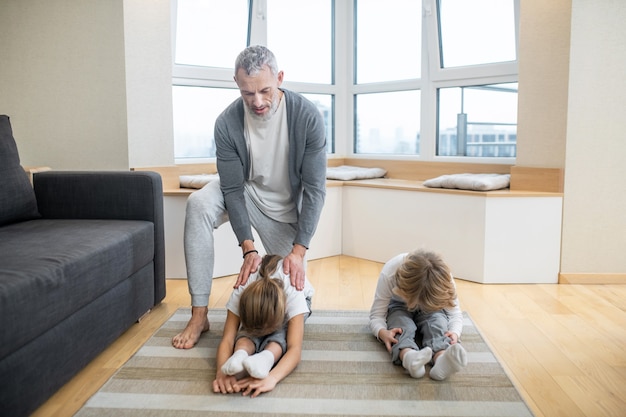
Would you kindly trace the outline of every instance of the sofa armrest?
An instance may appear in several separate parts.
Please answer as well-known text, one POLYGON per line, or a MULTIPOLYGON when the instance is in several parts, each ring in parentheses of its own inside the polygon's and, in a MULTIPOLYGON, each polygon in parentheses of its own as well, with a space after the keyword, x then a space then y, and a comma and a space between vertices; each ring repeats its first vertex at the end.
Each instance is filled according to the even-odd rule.
POLYGON ((34 173, 33 178, 33 185, 37 201, 38 209, 43 218, 52 219, 97 219, 142 220, 154 223, 155 272, 155 305, 165 297, 165 253, 162 180, 158 173, 150 171, 47 171, 34 173))

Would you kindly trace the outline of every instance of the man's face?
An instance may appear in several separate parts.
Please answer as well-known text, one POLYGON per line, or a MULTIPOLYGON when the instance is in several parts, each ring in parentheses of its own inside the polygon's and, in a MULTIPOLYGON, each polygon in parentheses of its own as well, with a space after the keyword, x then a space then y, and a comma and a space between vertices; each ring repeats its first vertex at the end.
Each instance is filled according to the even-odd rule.
POLYGON ((283 77, 283 73, 281 70, 275 77, 267 66, 266 66, 254 76, 247 75, 245 71, 241 69, 236 72, 235 80, 239 88, 244 102, 254 116, 262 120, 268 120, 271 118, 279 104, 280 92, 279 87, 282 83, 283 77))

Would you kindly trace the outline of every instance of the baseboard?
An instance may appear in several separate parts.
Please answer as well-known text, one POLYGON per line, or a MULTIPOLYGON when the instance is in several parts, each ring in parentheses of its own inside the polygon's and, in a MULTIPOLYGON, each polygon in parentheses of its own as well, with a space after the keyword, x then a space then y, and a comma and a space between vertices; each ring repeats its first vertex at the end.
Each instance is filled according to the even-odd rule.
POLYGON ((560 273, 558 284, 594 284, 598 285, 611 284, 626 284, 626 273, 560 273))

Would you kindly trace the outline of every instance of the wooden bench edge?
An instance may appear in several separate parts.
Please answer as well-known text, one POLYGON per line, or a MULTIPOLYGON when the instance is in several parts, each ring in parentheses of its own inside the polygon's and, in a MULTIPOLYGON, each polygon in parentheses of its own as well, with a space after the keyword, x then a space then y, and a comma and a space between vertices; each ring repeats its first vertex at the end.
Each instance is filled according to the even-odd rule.
MULTIPOLYGON (((500 165, 461 163, 426 162, 385 160, 375 159, 334 158, 329 160, 328 166, 350 165, 368 167, 380 167, 388 170, 385 178, 345 181, 327 180, 327 187, 350 186, 441 193, 496 197, 547 196, 562 196, 562 169, 550 168, 534 168, 500 165), (423 185, 425 179, 452 173, 483 173, 487 172, 500 173, 509 173, 510 170, 511 176, 511 185, 509 189, 486 191, 478 191, 454 189, 430 188, 423 185)), ((147 170, 159 172, 162 177, 164 195, 177 196, 190 194, 196 189, 180 188, 180 175, 211 174, 217 172, 215 163, 206 164, 193 164, 132 168, 132 170, 147 170)))

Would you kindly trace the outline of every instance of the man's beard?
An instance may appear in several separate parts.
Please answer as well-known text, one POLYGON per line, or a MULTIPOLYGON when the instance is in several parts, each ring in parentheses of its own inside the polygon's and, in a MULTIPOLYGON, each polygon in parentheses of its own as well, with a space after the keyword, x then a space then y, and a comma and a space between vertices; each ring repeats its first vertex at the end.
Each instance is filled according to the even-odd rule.
POLYGON ((270 107, 268 112, 261 115, 256 114, 252 108, 250 108, 250 113, 251 117, 259 121, 268 121, 272 118, 276 111, 280 103, 278 89, 273 96, 271 102, 270 107))

